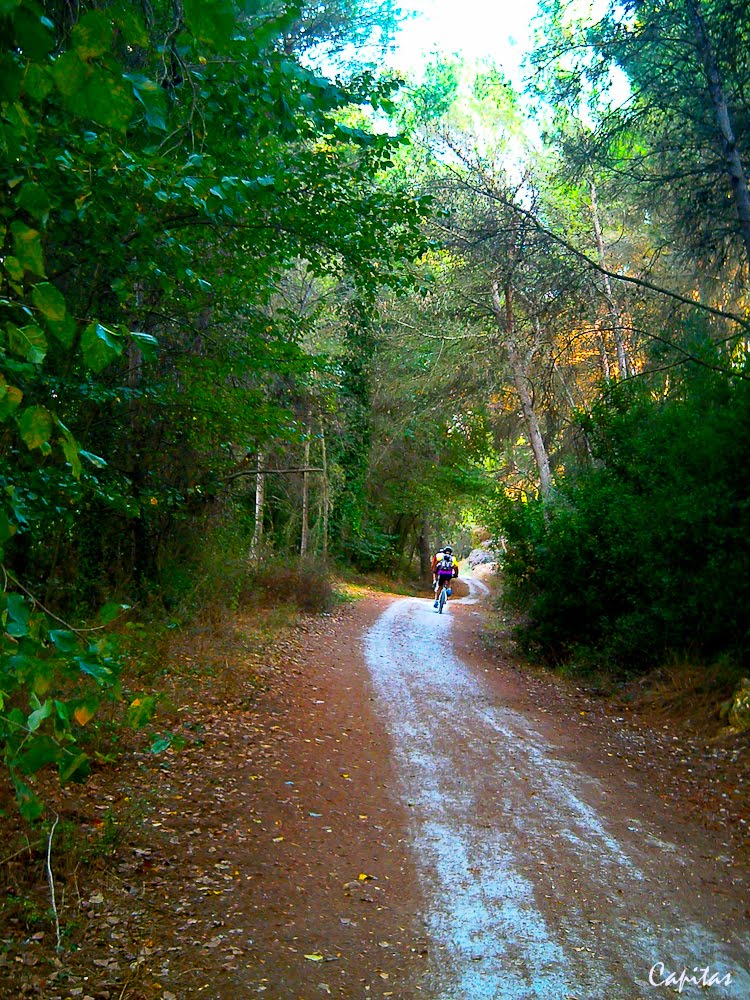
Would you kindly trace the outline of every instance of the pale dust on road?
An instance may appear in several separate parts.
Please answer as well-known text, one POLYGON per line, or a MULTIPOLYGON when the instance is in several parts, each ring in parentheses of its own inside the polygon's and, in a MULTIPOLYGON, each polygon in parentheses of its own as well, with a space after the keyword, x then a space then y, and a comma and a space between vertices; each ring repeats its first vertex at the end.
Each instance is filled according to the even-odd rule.
MULTIPOLYGON (((411 845, 423 890, 425 932, 431 940, 431 966, 421 991, 433 1000, 604 1000, 675 995, 750 998, 750 943, 745 922, 738 918, 738 900, 702 891, 698 876, 707 865, 706 844, 675 842, 673 825, 653 819, 654 811, 634 809, 632 789, 626 805, 619 803, 617 781, 609 786, 560 753, 559 748, 528 716, 506 706, 489 680, 456 657, 451 640, 452 616, 459 612, 455 598, 439 616, 429 600, 403 599, 392 602, 365 637, 365 654, 378 704, 393 743, 400 794, 409 807, 411 845), (687 976, 709 983, 703 989, 688 982, 687 976)), ((473 602, 483 585, 469 578, 473 602)), ((643 788, 638 793, 646 804, 651 790, 643 788)))

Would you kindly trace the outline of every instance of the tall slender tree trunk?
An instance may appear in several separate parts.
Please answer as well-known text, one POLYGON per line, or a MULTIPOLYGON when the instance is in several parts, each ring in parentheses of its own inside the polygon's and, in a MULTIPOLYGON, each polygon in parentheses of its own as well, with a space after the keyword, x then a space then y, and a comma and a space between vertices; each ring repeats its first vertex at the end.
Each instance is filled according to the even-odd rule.
POLYGON ((255 520, 253 537, 251 545, 250 557, 253 562, 259 561, 261 553, 263 537, 263 524, 265 509, 265 455, 260 451, 257 455, 255 497, 255 520))
POLYGON ((308 419, 307 429, 307 433, 304 446, 302 501, 300 552, 300 556, 304 558, 307 553, 309 545, 309 474, 307 470, 309 466, 310 452, 310 433, 311 425, 308 419))
POLYGON ((615 300, 609 276, 606 272, 607 266, 606 254, 598 206, 596 187, 592 179, 590 183, 590 209, 592 217, 597 248, 601 265, 604 271, 602 276, 606 302, 609 314, 616 351, 619 374, 621 378, 626 378, 632 373, 625 345, 624 333, 620 313, 615 300))
POLYGON ((493 309, 498 327, 505 337, 504 344, 532 450, 538 470, 540 492, 544 497, 550 494, 552 482, 549 459, 534 404, 528 374, 517 342, 513 309, 512 287, 509 281, 503 290, 504 300, 504 309, 499 284, 496 280, 492 285, 492 293, 493 309))
POLYGON ((687 5, 693 25, 698 51, 702 60, 708 87, 708 93, 713 106, 720 135, 725 169, 730 182, 732 193, 748 264, 750 267, 750 193, 747 176, 737 143, 734 129, 719 67, 703 14, 700 0, 687 0, 687 5))
POLYGON ((603 377, 606 383, 611 382, 611 371, 609 359, 604 338, 600 332, 597 332, 596 337, 597 346, 599 351, 600 365, 603 377))
POLYGON ((328 552, 329 516, 330 507, 327 453, 325 430, 325 426, 321 420, 321 448, 322 482, 322 556, 324 561, 327 560, 328 552))

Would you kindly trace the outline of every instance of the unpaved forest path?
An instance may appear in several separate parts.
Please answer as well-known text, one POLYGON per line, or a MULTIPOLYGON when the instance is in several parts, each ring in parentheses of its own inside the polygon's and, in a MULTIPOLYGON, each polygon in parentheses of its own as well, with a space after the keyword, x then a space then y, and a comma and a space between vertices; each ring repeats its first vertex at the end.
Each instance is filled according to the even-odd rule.
POLYGON ((45 1000, 316 1000, 321 997, 447 1000, 633 1000, 674 996, 678 986, 661 985, 670 973, 715 977, 705 990, 683 983, 682 996, 750 998, 750 969, 746 743, 719 745, 688 739, 675 724, 655 726, 624 707, 516 663, 494 643, 483 643, 482 585, 469 579, 441 616, 428 600, 372 593, 325 616, 309 615, 273 636, 270 650, 243 659, 255 621, 237 616, 228 635, 205 623, 205 640, 226 670, 206 670, 204 647, 184 639, 182 673, 193 679, 186 694, 175 688, 175 729, 186 737, 186 747, 157 756, 142 750, 117 769, 101 769, 79 790, 78 822, 137 806, 143 810, 109 858, 58 876, 58 897, 71 945, 58 955, 51 934, 24 932, 19 922, 0 933, 0 998, 41 997, 45 1000), (262 695, 243 687, 261 662, 267 664, 269 687, 262 695))
POLYGON ((399 789, 410 810, 409 847, 416 860, 431 960, 421 988, 430 998, 516 1000, 559 998, 628 998, 672 992, 663 984, 671 971, 715 978, 707 990, 684 984, 683 995, 750 997, 750 940, 740 892, 734 899, 725 874, 715 872, 715 844, 677 827, 658 808, 657 790, 620 762, 602 778, 587 764, 607 765, 606 751, 595 745, 570 748, 570 719, 547 712, 541 720, 508 705, 518 699, 499 673, 492 677, 459 659, 451 641, 453 616, 461 613, 455 602, 439 617, 427 601, 405 600, 393 602, 368 633, 364 649, 378 700, 392 741, 399 789), (726 894, 711 889, 724 877, 726 894))

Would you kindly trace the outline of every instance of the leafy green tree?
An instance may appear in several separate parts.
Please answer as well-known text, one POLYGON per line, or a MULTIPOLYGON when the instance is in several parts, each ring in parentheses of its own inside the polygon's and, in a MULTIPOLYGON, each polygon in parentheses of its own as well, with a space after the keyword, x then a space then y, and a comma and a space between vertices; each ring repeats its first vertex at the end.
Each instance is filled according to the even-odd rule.
POLYGON ((392 160, 395 140, 346 121, 350 105, 387 103, 393 86, 364 74, 344 88, 304 66, 284 42, 300 11, 253 12, 228 0, 72 5, 8 0, 0 5, 3 38, 0 122, 3 252, 0 345, 0 417, 4 441, 0 533, 5 577, 1 736, 22 807, 31 818, 40 808, 27 781, 40 767, 57 762, 63 780, 85 773, 85 753, 77 751, 103 697, 121 698, 115 653, 84 621, 113 594, 142 598, 165 582, 164 567, 176 563, 184 580, 193 538, 233 505, 226 487, 242 463, 270 440, 296 434, 296 403, 322 363, 303 350, 304 325, 299 316, 270 308, 277 284, 302 258, 314 274, 348 281, 354 295, 367 302, 381 285, 400 281, 404 262, 419 244, 419 211, 406 192, 379 182, 392 160))

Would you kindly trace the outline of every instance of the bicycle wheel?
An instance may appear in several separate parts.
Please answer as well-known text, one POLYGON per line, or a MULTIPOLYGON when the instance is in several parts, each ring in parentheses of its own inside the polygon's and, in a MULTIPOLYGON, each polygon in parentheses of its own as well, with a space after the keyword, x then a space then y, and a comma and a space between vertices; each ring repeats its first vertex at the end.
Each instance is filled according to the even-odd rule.
POLYGON ((447 601, 447 596, 446 589, 444 586, 441 590, 439 598, 439 613, 442 614, 445 605, 447 601))

